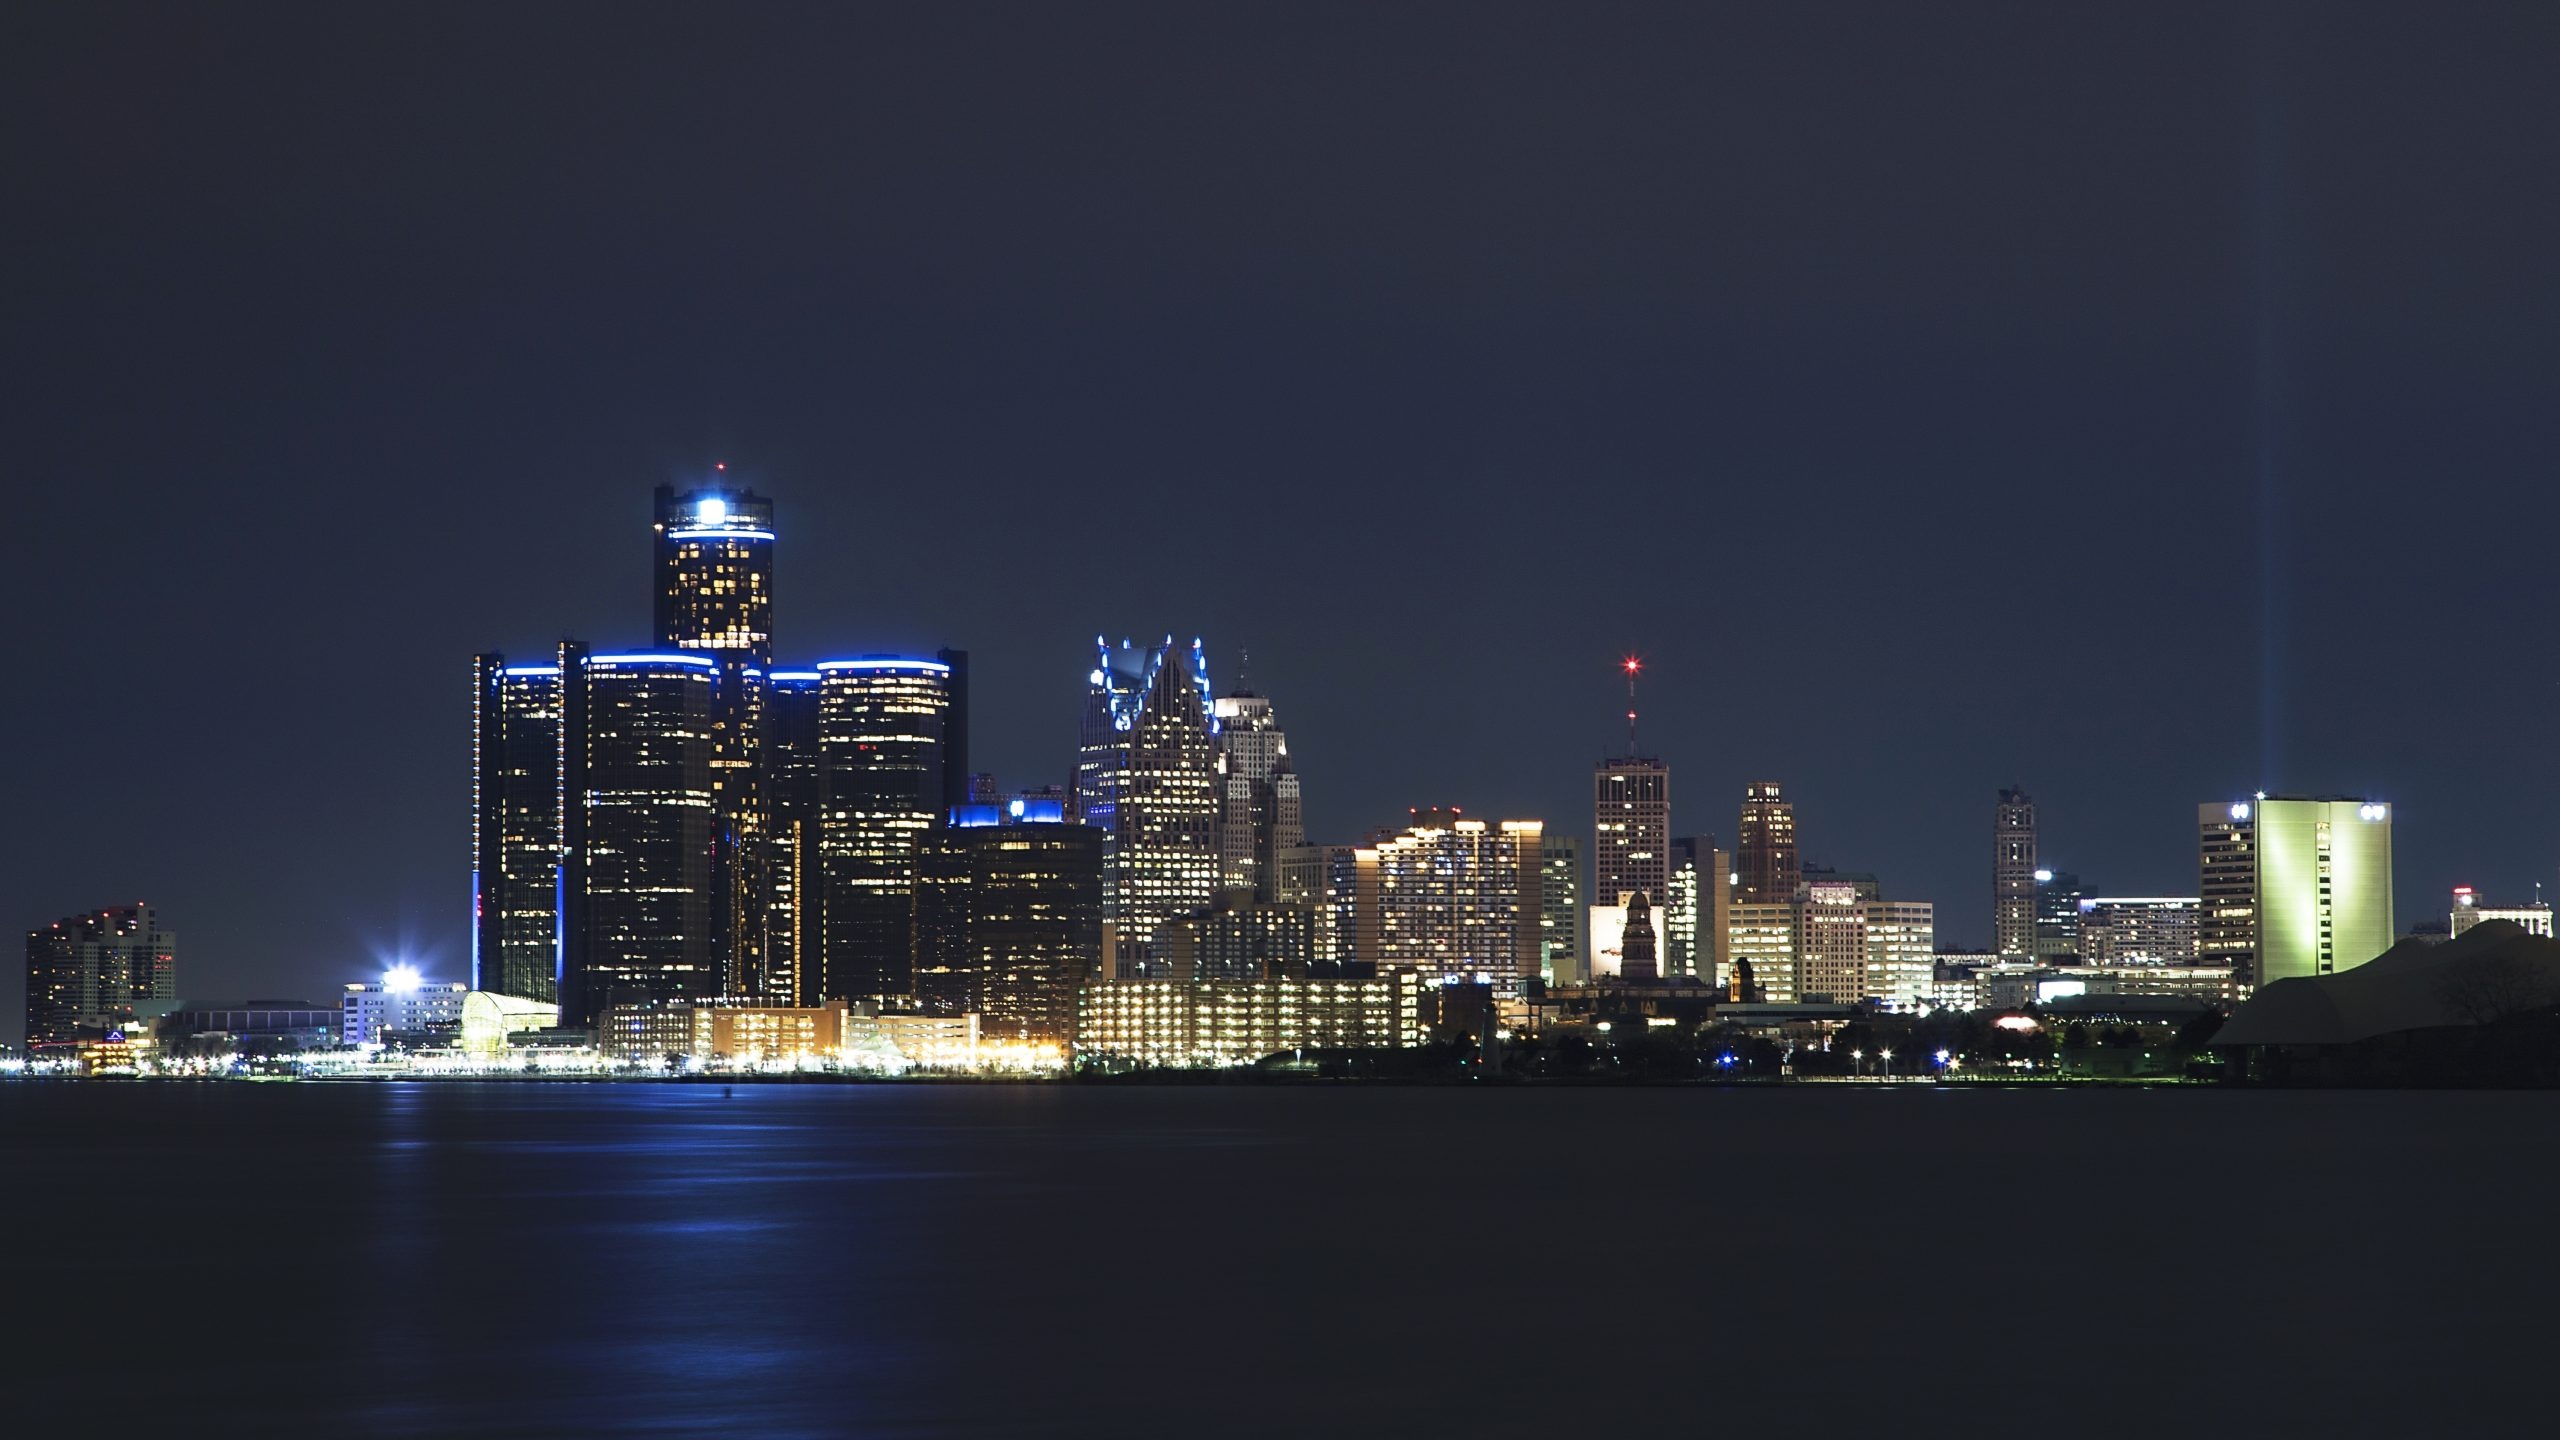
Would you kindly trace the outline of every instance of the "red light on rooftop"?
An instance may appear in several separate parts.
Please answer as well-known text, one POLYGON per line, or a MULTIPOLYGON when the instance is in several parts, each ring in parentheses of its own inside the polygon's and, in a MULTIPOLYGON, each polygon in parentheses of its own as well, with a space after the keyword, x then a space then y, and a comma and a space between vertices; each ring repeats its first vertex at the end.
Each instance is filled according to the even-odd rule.
POLYGON ((1639 673, 1641 668, 1640 658, 1633 656, 1627 656, 1623 662, 1623 669, 1627 674, 1632 675, 1639 673))

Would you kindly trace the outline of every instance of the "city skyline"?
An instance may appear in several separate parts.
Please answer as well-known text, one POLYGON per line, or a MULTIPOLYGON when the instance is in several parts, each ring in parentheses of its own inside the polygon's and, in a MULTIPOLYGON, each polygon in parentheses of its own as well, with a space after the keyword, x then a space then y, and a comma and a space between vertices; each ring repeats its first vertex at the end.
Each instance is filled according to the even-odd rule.
POLYGON ((593 37, 565 14, 528 16, 499 49, 412 16, 47 12, 9 55, 7 175, 51 217, 13 237, 29 287, 11 337, 22 503, 0 544, 37 699, 8 710, 14 826, 0 845, 13 926, 148 896, 187 937, 186 986, 310 999, 402 952, 460 979, 468 960, 453 656, 644 642, 649 487, 697 485, 716 463, 781 506, 781 656, 970 650, 977 771, 1058 784, 1091 633, 1203 636, 1221 689, 1246 648, 1307 775, 1307 835, 1335 841, 1434 802, 1565 826, 1622 734, 1615 657, 1645 655, 1644 742, 1680 774, 1672 834, 1727 836, 1741 785, 1776 778, 1798 811, 1803 856, 1935 901, 1946 944, 1989 944, 1984 797, 2012 783, 2036 796, 2041 856, 2109 894, 2188 894, 2194 805, 2260 792, 2372 794, 2395 805, 2397 910, 2430 914, 2455 883, 2505 902, 2560 874, 2548 683, 2521 668, 2457 664, 2489 618, 2529 630, 2549 609, 2539 540, 2560 520, 2560 434, 2543 395, 2560 329, 2551 201, 2515 180, 2560 167, 2542 103, 2548 10, 2482 8, 2454 20, 2352 5, 2304 11, 2152 6, 2092 43, 2069 15, 2013 13, 1985 31, 1886 6, 1843 28, 1789 9, 1624 21, 1517 10, 1476 49, 1385 83, 1358 56, 1444 53, 1445 31, 1419 15, 1205 16, 1172 31, 1036 13, 993 35, 923 10, 734 44, 761 104, 708 100, 696 45, 663 17, 627 16, 631 61, 574 99, 540 77, 580 67, 593 37), (163 63, 193 36, 223 43, 226 67, 163 63), (2021 688, 2029 653, 2060 678, 2021 688))
MULTIPOLYGON (((968 652, 947 647, 935 651, 940 660, 879 655, 860 660, 805 660, 796 658, 800 648, 787 647, 782 660, 773 659, 771 594, 776 587, 774 553, 788 528, 788 519, 776 519, 777 505, 772 495, 758 493, 728 476, 727 462, 716 462, 706 473, 674 486, 659 485, 654 503, 657 540, 653 563, 656 616, 652 645, 668 652, 669 663, 690 656, 737 654, 770 670, 774 682, 773 699, 759 704, 787 705, 794 681, 818 681, 830 667, 840 672, 837 679, 879 683, 873 672, 882 670, 913 671, 920 680, 929 680, 938 689, 950 685, 954 662, 965 672, 968 652), (757 566, 735 587, 750 594, 746 622, 725 614, 690 621, 697 629, 706 623, 719 632, 702 639, 683 638, 671 633, 677 622, 671 619, 670 601, 686 597, 702 583, 696 579, 681 587, 674 583, 668 530, 671 497, 685 524, 747 527, 757 566), (798 671, 787 668, 794 664, 816 664, 818 670, 798 671), (722 513, 708 520, 701 519, 715 509, 722 513)), ((1198 765, 1198 780, 1185 782, 1201 789, 1195 805, 1204 820, 1211 820, 1228 802, 1218 798, 1227 783, 1214 770, 1215 757, 1230 750, 1230 738, 1222 732, 1219 718, 1251 713, 1263 717, 1258 723, 1268 727, 1274 706, 1270 698, 1257 689, 1246 688, 1243 679, 1243 647, 1238 647, 1238 677, 1224 685, 1215 677, 1205 639, 1178 645, 1169 634, 1160 645, 1133 650, 1125 640, 1116 653, 1107 641, 1098 641, 1101 658, 1093 676, 1114 676, 1115 691, 1088 677, 1085 734, 1090 745, 1096 705, 1105 703, 1093 697, 1117 694, 1124 698, 1109 703, 1125 705, 1143 736, 1149 713, 1167 696, 1180 696, 1197 711, 1189 724, 1201 732, 1199 755, 1191 763, 1198 765)), ((563 702, 558 688, 565 665, 557 663, 508 664, 506 654, 491 651, 475 660, 484 716, 472 722, 472 732, 486 736, 502 736, 507 725, 525 723, 516 719, 519 712, 556 726, 563 702)), ((1597 867, 1609 864, 1610 843, 1604 833, 1573 830, 1574 823, 1586 814, 1604 819, 1618 808, 1607 777, 1623 773, 1666 773, 1670 762, 1658 759, 1633 759, 1628 752, 1633 745, 1632 713, 1612 714, 1604 718, 1629 722, 1630 730, 1617 745, 1604 746, 1592 772, 1598 790, 1587 792, 1582 804, 1591 806, 1594 795, 1603 801, 1595 809, 1567 810, 1562 832, 1572 837, 1566 843, 1586 848, 1579 860, 1585 885, 1594 884, 1597 867), (1598 841, 1597 852, 1587 849, 1598 841)), ((463 958, 458 965, 443 957, 434 943, 405 945, 373 952, 383 965, 399 964, 420 968, 431 980, 474 979, 471 947, 475 942, 470 932, 475 925, 483 930, 478 943, 491 943, 512 922, 484 909, 480 919, 462 924, 463 958)), ((969 776, 958 769, 970 763, 966 706, 956 714, 951 736, 956 747, 948 767, 938 758, 926 787, 938 793, 946 806, 965 798, 969 776)), ((1051 748, 1069 755, 1068 763, 1051 772, 1040 772, 1026 768, 978 773, 993 775, 1007 788, 1017 791, 1054 786, 1062 793, 1073 793, 1077 787, 1078 747, 1054 744, 1051 748)), ((1793 854, 1809 872, 1821 869, 1876 874, 1883 867, 1839 864, 1816 843, 1807 843, 1802 817, 1794 814, 1796 790, 1781 786, 1786 798, 1778 803, 1793 823, 1793 854)), ((1669 817, 1656 814, 1648 821, 1649 847, 1673 829, 1706 828, 1698 824, 1702 809, 1712 818, 1717 798, 1697 795, 1683 788, 1684 805, 1669 817)), ((193 981, 181 997, 191 1003, 238 1003, 245 999, 281 996, 294 987, 222 986, 222 982, 193 981)), ((732 942, 714 935, 705 956, 685 963, 727 967, 726 985, 712 985, 725 993, 748 993, 738 988, 740 965, 749 964, 747 948, 732 956, 732 942)), ((690 676, 696 668, 713 665, 714 660, 702 659, 681 664, 657 663, 644 645, 635 653, 598 657, 618 663, 623 673, 653 667, 679 680, 690 676)), ((1341 846, 1354 843, 1374 830, 1394 829, 1402 818, 1376 806, 1382 813, 1363 821, 1346 834, 1293 832, 1308 842, 1341 846)), ((1201 834, 1198 885, 1205 895, 1219 886, 1218 835, 1205 831, 1201 834)), ((2412 908, 2397 889, 2392 894, 2415 924, 2421 923, 2442 896, 2451 892, 2452 886, 2426 886, 2428 893, 2412 908)), ((2032 836, 2037 824, 2025 792, 2003 787, 1997 793, 2000 827, 2006 827, 2013 802, 2028 807, 2027 833, 2032 836)), ((1747 815, 1760 792, 1775 782, 1752 781, 1727 798, 1726 813, 1747 815)), ((1939 930, 1937 948, 1953 953, 1983 948, 1981 941, 1966 930, 1939 930)), ((1949 908, 1945 899, 1905 881, 1891 882, 1895 900, 1917 900, 1942 911, 1949 908)), ((485 823, 497 826, 481 844, 497 844, 507 831, 512 797, 501 796, 485 823)), ((1660 897, 1651 897, 1658 954, 1667 962, 1672 946, 1670 936, 1660 928, 1670 923, 1669 912, 1661 908, 1660 897)), ((706 738, 717 751, 719 735, 738 722, 713 716, 719 701, 705 701, 706 738)), ((2146 887, 2116 883, 2112 874, 2085 883, 2075 871, 2070 880, 2089 891, 2121 893, 2146 887)), ((2157 883, 2147 888, 2163 893, 2193 894, 2199 889, 2191 851, 2186 883, 2157 883)), ((553 659, 564 661, 580 656, 575 669, 587 663, 583 657, 597 653, 597 647, 569 640, 553 659)), ((1293 820, 1304 823, 1293 771, 1288 773, 1289 793, 1288 810, 1293 820)), ((1638 662, 1631 657, 1617 660, 1606 668, 1623 680, 1635 675, 1638 662)), ((788 987, 776 995, 795 993, 812 1003, 821 988, 813 977, 800 988, 788 987)), ((2005 852, 1986 867, 1994 877, 2016 866, 2005 852)), ((2216 797, 2202 802, 2202 810, 2210 816, 2232 803, 2216 797)), ((500 957, 493 975, 522 968, 522 962, 500 957)), ((1985 934, 1996 929, 1996 906, 1985 906, 1985 934)), ((300 988, 325 995, 333 981, 304 983, 300 988)), ((790 768, 786 751, 776 751, 777 777, 790 768)), ((361 966, 341 966, 337 976, 370 974, 361 966)), ((1282 757, 1289 753, 1274 729, 1266 732, 1282 757)), ((708 900, 714 887, 708 871, 698 882, 708 900)), ((699 541, 710 531, 680 530, 677 535, 699 541)), ((1142 955, 1145 942, 1132 943, 1125 935, 1120 944, 1142 955)), ((548 988, 537 986, 527 993, 539 998, 550 999, 548 988)), ((1733 821, 1737 836, 1750 833, 1750 824, 1733 821)), ((2512 898, 2494 889, 2478 886, 2502 902, 2512 898)), ((1068 733, 1068 724, 1062 721, 1048 727, 1057 734, 1068 733)), ((1365 808, 1338 804, 1314 813, 1365 808)), ((2161 875, 2165 871, 2155 862, 2145 868, 2146 874, 2161 875)), ((1560 823, 1543 815, 1530 817, 1553 828, 1560 823)), ((778 709, 774 715, 777 728, 789 724, 778 709)), ((760 907, 770 903, 760 889, 754 903, 760 907)), ((2038 867, 2035 877, 2040 884, 2051 871, 2038 867)), ((1197 896, 1184 899, 1183 907, 1196 908, 1197 896)), ((1739 868, 1746 863, 1737 851, 1733 863, 1739 868)), ((1113 711, 1104 705, 1105 729, 1113 711)), ((856 984, 849 987, 856 993, 872 987, 856 984)), ((191 965, 189 975, 200 975, 202 970, 191 965)), ((1488 813, 1482 805, 1471 807, 1479 814, 1488 813)), ((919 812, 914 824, 924 824, 923 812, 919 812)), ((1649 851, 1657 857, 1663 852, 1657 846, 1649 851)), ((823 988, 842 990, 848 987, 838 984, 823 988)), ((575 1008, 591 1011, 593 1002, 575 1008)), ((982 745, 977 754, 985 757, 988 749, 982 745)), ((1956 912, 1963 913, 1960 892, 1956 912)), ((2037 853, 2031 844, 2027 853, 2032 858, 2037 853)), ((2265 792, 2248 792, 2264 800, 2265 792)), ((598 673, 614 673, 611 666, 598 673)), ((788 784, 779 778, 769 783, 788 784)), ((837 653, 822 645, 824 653, 837 653)), ((2174 875, 2174 863, 2166 871, 2174 875)))

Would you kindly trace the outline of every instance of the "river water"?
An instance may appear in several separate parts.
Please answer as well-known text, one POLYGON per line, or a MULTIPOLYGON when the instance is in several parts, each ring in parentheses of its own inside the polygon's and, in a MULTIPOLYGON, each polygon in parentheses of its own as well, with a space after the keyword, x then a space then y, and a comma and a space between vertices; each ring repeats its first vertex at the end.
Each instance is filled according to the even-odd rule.
POLYGON ((2560 1095, 1809 1087, 1719 1090, 448 1083, 0 1085, 0 1207, 12 1301, 6 1433, 410 1435, 1572 1435, 1636 1430, 1949 1434, 2412 1434, 2541 1423, 2560 1273, 2552 1242, 2560 1095))

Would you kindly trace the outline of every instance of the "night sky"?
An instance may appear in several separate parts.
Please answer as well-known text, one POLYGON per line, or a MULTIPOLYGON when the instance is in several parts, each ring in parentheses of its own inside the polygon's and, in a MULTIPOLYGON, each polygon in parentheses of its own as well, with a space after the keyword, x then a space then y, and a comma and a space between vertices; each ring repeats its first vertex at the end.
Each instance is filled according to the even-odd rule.
MULTIPOLYGON (((2403 926, 2467 881, 2506 901, 2560 875, 2548 551, 2560 500, 2560 6, 2517 5, 936 5, 12 6, 0 18, 6 603, 18 644, 1 713, 0 896, 12 927, 146 897, 178 932, 187 997, 326 996, 404 946, 437 978, 467 978, 470 655, 648 638, 649 490, 719 462, 779 503, 777 647, 785 660, 954 644, 973 653, 976 762, 1014 787, 1066 778, 1092 634, 1205 636, 1222 690, 1243 646, 1289 733, 1319 840, 1437 801, 1587 832, 1590 762, 1623 740, 1617 657, 1645 655, 1645 745, 1674 766, 1675 831, 1729 837, 1745 780, 1785 782, 1812 861, 1881 873, 1888 896, 1938 901, 1941 945, 1987 944, 1993 791, 2024 783, 2041 803, 2045 857, 2118 893, 2193 893, 2195 804, 2257 789, 2367 793, 2395 801, 2403 926)), ((19 1027, 16 964, 0 967, 0 1037, 19 1027)))

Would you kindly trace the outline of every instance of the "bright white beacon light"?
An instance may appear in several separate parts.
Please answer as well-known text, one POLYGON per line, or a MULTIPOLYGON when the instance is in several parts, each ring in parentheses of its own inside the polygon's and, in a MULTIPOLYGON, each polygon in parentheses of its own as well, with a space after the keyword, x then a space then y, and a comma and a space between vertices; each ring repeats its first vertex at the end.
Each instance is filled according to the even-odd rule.
POLYGON ((2054 878, 2054 872, 2049 869, 2039 869, 2034 872, 2034 879, 2039 883, 2051 883, 2054 878))
POLYGON ((724 499, 715 496, 703 499, 697 503, 696 518, 699 523, 710 525, 717 525, 725 522, 728 516, 728 508, 724 499))
POLYGON ((414 993, 421 987, 422 981, 421 973, 415 966, 403 963, 394 965, 385 971, 382 977, 382 985, 386 992, 396 994, 414 993))
POLYGON ((2251 806, 2245 802, 2236 802, 2229 807, 2230 818, 2235 821, 2245 821, 2249 819, 2251 812, 2251 806))
POLYGON ((2387 817, 2388 806, 2377 803, 2367 803, 2360 806, 2359 811, 2360 818, 2366 821, 2377 821, 2387 817))

